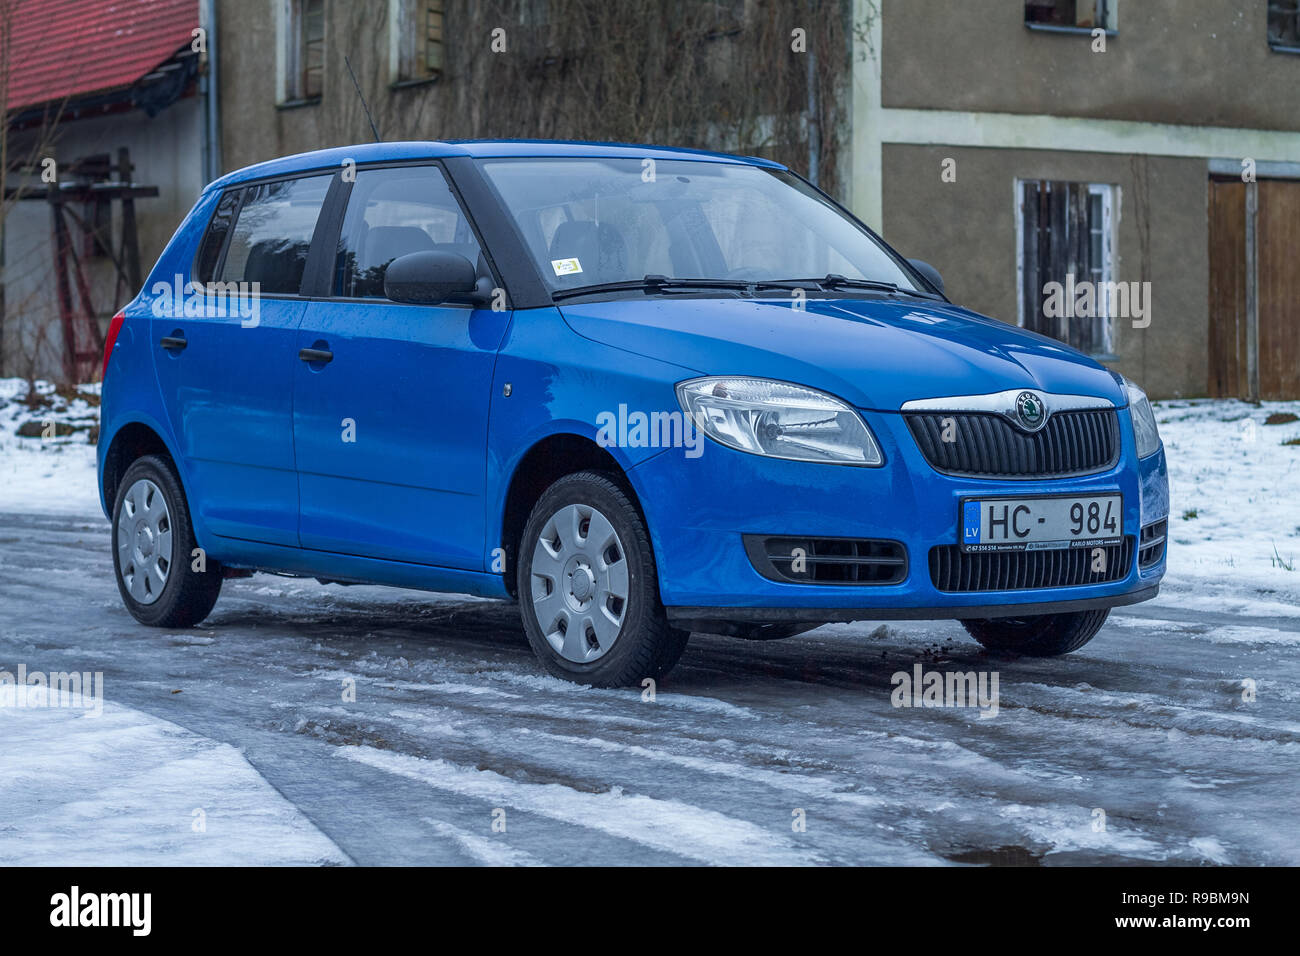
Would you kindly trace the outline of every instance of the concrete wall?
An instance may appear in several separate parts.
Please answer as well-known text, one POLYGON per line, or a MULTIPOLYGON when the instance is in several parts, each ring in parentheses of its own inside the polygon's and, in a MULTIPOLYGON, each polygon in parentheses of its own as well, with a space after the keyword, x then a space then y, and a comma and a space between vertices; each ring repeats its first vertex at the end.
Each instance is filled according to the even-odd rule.
POLYGON ((1300 55, 1272 52, 1266 40, 1266 0, 1118 0, 1118 36, 1108 37, 1106 53, 1093 53, 1089 36, 1050 33, 1026 29, 1021 0, 880 0, 883 4, 883 106, 1121 119, 1157 123, 1300 130, 1300 114, 1290 93, 1300 85, 1300 55))
MULTIPOLYGON (((136 183, 159 186, 159 197, 135 201, 143 280, 202 189, 201 150, 201 101, 197 96, 177 101, 153 119, 138 111, 68 122, 59 127, 55 156, 62 164, 95 153, 111 153, 115 163, 117 150, 125 146, 130 152, 136 183)), ((62 339, 53 269, 52 214, 45 202, 29 201, 15 203, 5 221, 5 307, 0 374, 8 376, 33 374, 57 380, 62 378, 62 339)), ((108 258, 87 259, 92 301, 102 325, 139 290, 131 290, 114 300, 115 272, 108 258)), ((120 240, 121 217, 120 204, 112 204, 114 249, 120 240)), ((21 136, 16 135, 14 153, 25 154, 21 136)))
POLYGON ((1107 363, 1160 397, 1204 395, 1207 381, 1208 315, 1208 178, 1205 160, 1081 153, 886 144, 884 148, 884 237, 907 256, 925 259, 941 271, 952 301, 1014 325, 1017 321, 1016 179, 1053 179, 1118 185, 1118 255, 1114 281, 1151 281, 1151 325, 1135 330, 1130 320, 1114 319, 1114 350, 1119 360, 1107 363), (956 182, 941 181, 943 159, 956 160, 956 182))

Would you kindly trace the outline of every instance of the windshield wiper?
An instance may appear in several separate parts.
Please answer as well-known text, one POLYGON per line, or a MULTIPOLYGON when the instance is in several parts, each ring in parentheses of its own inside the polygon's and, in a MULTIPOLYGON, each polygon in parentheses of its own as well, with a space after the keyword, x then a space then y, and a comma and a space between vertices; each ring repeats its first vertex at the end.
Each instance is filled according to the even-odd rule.
POLYGON ((891 293, 937 299, 941 297, 929 292, 917 289, 906 289, 899 286, 895 283, 879 280, 849 278, 839 274, 829 274, 816 281, 824 291, 835 291, 841 289, 866 289, 891 293))
POLYGON ((904 289, 896 284, 880 280, 854 279, 837 274, 830 274, 820 278, 797 279, 747 280, 696 278, 673 278, 658 274, 649 274, 640 279, 595 284, 553 291, 552 297, 555 301, 572 297, 622 291, 639 291, 651 294, 659 294, 671 290, 710 289, 733 290, 750 296, 761 290, 784 290, 788 291, 818 289, 825 291, 836 291, 842 289, 866 289, 883 292, 934 298, 940 297, 918 290, 904 289))
POLYGON ((648 274, 640 280, 631 280, 594 284, 566 289, 557 290, 552 293, 553 300, 583 295, 623 291, 642 291, 650 293, 657 293, 672 289, 720 289, 744 291, 752 287, 753 283, 738 280, 718 279, 698 279, 672 278, 658 274, 648 274))
POLYGON ((894 283, 880 280, 850 278, 839 274, 830 274, 818 278, 792 279, 751 280, 748 287, 756 291, 779 289, 792 291, 799 290, 809 291, 816 290, 827 292, 852 289, 861 289, 901 295, 939 299, 940 297, 924 291, 904 288, 894 283))
POLYGON ((860 279, 852 279, 839 274, 828 274, 817 281, 822 288, 828 291, 832 291, 843 288, 863 288, 891 292, 903 292, 912 290, 903 290, 895 283, 878 280, 860 279))

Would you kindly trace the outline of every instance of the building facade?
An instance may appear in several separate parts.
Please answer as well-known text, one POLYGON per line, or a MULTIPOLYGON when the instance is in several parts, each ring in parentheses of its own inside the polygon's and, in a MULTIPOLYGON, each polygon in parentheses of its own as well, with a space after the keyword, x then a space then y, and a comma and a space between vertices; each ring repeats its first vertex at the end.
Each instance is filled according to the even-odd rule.
MULTIPOLYGON (((58 164, 129 152, 134 182, 159 188, 136 206, 140 257, 146 271, 205 181, 225 171, 279 155, 370 140, 530 137, 660 142, 769 156, 818 181, 904 253, 936 265, 954 302, 1060 339, 1140 382, 1154 395, 1300 398, 1300 272, 1289 264, 1300 239, 1300 114, 1286 94, 1300 79, 1300 0, 818 0, 616 5, 590 0, 87 0, 75 18, 57 0, 14 0, 57 29, 43 31, 11 103, 11 163, 30 139, 32 118, 58 105, 58 164), (188 37, 196 25, 208 30, 208 52, 190 56, 188 37)), ((56 376, 61 345, 34 343, 31 333, 68 308, 48 276, 55 257, 49 206, 29 200, 6 208, 0 371, 56 376)), ((121 262, 101 254, 122 236, 114 207, 88 215, 117 240, 81 237, 94 312, 101 324, 122 301, 121 262)), ((39 191, 38 171, 30 166, 9 178, 39 191)))
POLYGON ((1300 111, 1285 92, 1300 83, 1296 4, 1287 0, 965 0, 856 0, 855 18, 868 26, 854 34, 851 206, 901 251, 937 266, 954 301, 994 317, 1066 340, 1164 397, 1300 398, 1300 272, 1293 265, 1300 229, 1300 111))
POLYGON ((229 169, 302 150, 370 141, 524 138, 643 142, 725 150, 777 158, 842 197, 847 160, 841 147, 847 127, 850 0, 658 0, 652 3, 615 3, 599 0, 223 0, 219 7, 223 160, 229 169))

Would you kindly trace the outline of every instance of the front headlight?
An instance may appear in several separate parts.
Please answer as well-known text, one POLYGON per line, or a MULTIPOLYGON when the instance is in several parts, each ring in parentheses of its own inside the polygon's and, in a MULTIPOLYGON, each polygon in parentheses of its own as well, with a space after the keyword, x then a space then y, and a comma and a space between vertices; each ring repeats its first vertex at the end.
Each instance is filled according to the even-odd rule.
POLYGON ((1138 458, 1145 458, 1159 451, 1161 443, 1153 410, 1148 398, 1142 389, 1125 377, 1124 388, 1129 407, 1134 430, 1137 453, 1138 458))
POLYGON ((812 389, 773 380, 741 377, 709 377, 680 382, 675 389, 683 410, 706 435, 723 445, 748 453, 793 460, 875 466, 883 465, 883 456, 871 432, 857 412, 839 399, 812 389))

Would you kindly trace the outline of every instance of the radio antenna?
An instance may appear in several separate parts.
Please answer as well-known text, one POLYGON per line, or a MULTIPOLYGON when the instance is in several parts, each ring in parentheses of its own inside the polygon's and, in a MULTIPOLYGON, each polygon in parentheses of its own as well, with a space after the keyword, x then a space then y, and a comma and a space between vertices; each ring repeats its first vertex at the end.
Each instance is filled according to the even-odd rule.
POLYGON ((354 72, 351 66, 349 58, 345 55, 344 60, 369 124, 376 142, 382 142, 378 129, 376 127, 365 99, 354 72))

